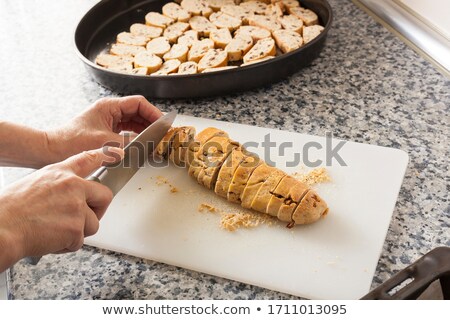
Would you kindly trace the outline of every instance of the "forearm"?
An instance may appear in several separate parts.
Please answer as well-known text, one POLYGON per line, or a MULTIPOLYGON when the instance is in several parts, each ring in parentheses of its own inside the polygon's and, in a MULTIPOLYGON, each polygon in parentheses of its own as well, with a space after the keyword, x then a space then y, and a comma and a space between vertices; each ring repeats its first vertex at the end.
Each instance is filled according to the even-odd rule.
POLYGON ((7 199, 4 199, 0 192, 0 272, 4 271, 23 257, 22 248, 23 243, 21 240, 20 230, 15 230, 16 223, 14 223, 14 220, 10 213, 6 207, 7 199))
POLYGON ((6 166, 40 168, 50 163, 54 162, 52 158, 53 156, 49 149, 47 134, 43 131, 38 130, 23 126, 7 122, 0 121, 0 166, 6 166))

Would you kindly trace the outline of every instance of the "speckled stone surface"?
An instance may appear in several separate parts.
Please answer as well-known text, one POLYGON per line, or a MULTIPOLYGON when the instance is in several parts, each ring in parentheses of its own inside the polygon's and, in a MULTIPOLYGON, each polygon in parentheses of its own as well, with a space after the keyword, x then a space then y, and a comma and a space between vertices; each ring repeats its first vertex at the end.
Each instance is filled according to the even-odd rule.
MULTIPOLYGON (((152 101, 164 111, 176 109, 183 114, 320 135, 331 130, 338 138, 402 149, 410 155, 410 161, 372 285, 376 286, 435 247, 450 244, 450 209, 448 199, 450 188, 449 166, 450 82, 431 65, 350 1, 330 0, 335 12, 335 20, 325 48, 313 64, 284 81, 258 90, 212 99, 173 101, 152 101)), ((35 0, 23 1, 4 0, 0 2, 0 71, 0 118, 42 128, 53 127, 68 120, 98 98, 114 94, 94 83, 75 54, 72 42, 73 30, 84 12, 97 1, 90 0, 42 1, 35 0)), ((295 297, 163 264, 85 246, 77 253, 44 257, 36 268, 19 261, 10 272, 10 297, 16 299, 290 299, 295 297)), ((21 169, 6 169, 4 174, 8 183, 29 172, 21 169)))

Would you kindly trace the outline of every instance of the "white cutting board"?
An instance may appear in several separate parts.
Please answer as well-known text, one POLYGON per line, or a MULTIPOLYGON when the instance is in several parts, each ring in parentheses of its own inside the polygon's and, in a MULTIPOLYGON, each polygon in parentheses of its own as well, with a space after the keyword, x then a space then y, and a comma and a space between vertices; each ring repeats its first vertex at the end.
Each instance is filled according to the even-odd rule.
MULTIPOLYGON (((113 201, 101 223, 99 232, 86 240, 86 244, 166 263, 311 299, 357 299, 368 292, 382 248, 408 161, 408 155, 400 150, 350 142, 347 142, 339 153, 348 166, 341 166, 335 161, 327 169, 332 179, 332 183, 323 183, 316 188, 331 208, 327 217, 314 224, 286 229, 285 224, 263 225, 253 229, 240 229, 232 233, 219 228, 220 215, 197 212, 200 203, 212 203, 230 212, 237 208, 200 185, 188 175, 187 170, 173 166, 162 168, 148 166, 139 170, 113 201), (163 176, 180 191, 172 194, 168 185, 157 185, 157 176, 163 176)), ((242 143, 250 141, 261 143, 266 134, 270 132, 271 140, 279 143, 287 141, 292 141, 295 147, 286 151, 284 157, 273 151, 270 158, 277 163, 277 167, 292 173, 298 171, 301 165, 295 168, 286 168, 285 162, 293 159, 293 152, 301 152, 303 144, 313 141, 321 143, 324 149, 310 153, 310 161, 321 159, 325 160, 325 138, 290 132, 184 116, 177 116, 174 126, 191 125, 197 128, 197 132, 209 126, 217 127, 227 131, 232 138, 242 143)), ((263 157, 263 149, 248 148, 263 157)), ((340 140, 333 140, 335 146, 340 140)))

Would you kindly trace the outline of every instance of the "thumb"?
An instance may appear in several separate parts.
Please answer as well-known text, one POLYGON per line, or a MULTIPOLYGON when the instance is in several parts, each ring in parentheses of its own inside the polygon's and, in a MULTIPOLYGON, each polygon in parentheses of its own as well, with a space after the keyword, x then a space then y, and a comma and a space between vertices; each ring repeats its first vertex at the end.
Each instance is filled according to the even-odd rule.
POLYGON ((77 175, 84 178, 97 169, 102 166, 120 161, 124 155, 124 150, 120 148, 114 147, 110 147, 106 146, 102 148, 94 150, 86 151, 71 157, 60 163, 65 168, 72 171, 77 175))

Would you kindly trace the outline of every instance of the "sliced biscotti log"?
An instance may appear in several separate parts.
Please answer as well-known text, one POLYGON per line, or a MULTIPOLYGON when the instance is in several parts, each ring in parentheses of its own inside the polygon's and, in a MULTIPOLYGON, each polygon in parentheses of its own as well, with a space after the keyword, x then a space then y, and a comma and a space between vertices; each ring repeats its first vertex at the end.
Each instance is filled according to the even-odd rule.
POLYGON ((168 159, 169 155, 172 150, 170 147, 177 131, 177 127, 171 127, 165 135, 157 146, 155 150, 155 154, 165 159, 168 159))
POLYGON ((212 40, 208 39, 204 39, 202 40, 197 42, 193 44, 189 51, 188 55, 188 59, 189 61, 193 61, 198 63, 201 59, 209 50, 214 48, 214 43, 212 40))
POLYGON ((291 200, 285 200, 288 198, 289 192, 293 184, 295 184, 297 180, 291 176, 285 175, 281 180, 277 186, 274 191, 272 191, 270 199, 266 208, 266 212, 272 216, 277 217, 279 211, 284 202, 287 201, 289 202, 291 200))
POLYGON ((198 63, 198 71, 201 72, 206 69, 213 68, 215 68, 227 66, 228 60, 228 53, 220 49, 209 49, 206 53, 200 60, 198 63))
POLYGON ((289 7, 288 10, 289 13, 296 16, 302 20, 305 26, 310 26, 318 24, 319 22, 317 14, 311 10, 301 7, 289 7))
POLYGON ((227 193, 227 200, 231 202, 237 203, 241 203, 241 197, 244 190, 250 177, 255 169, 264 162, 255 155, 250 156, 246 156, 242 162, 239 165, 234 174, 227 193))
POLYGON ((190 13, 194 16, 200 16, 209 17, 213 11, 211 7, 205 2, 207 1, 199 0, 182 0, 181 3, 181 7, 190 13))
POLYGON ((146 47, 147 51, 161 57, 171 49, 171 47, 169 41, 166 37, 160 37, 153 39, 147 43, 146 47))
POLYGON ((175 134, 171 144, 172 151, 170 153, 169 158, 174 164, 179 165, 185 165, 186 153, 189 145, 194 139, 196 131, 194 127, 188 126, 182 126, 184 127, 179 127, 175 134))
POLYGON ((223 66, 225 67, 208 68, 202 71, 201 73, 208 73, 222 71, 226 70, 235 69, 239 67, 237 66, 223 66))
POLYGON ((197 63, 192 61, 186 61, 188 62, 184 62, 179 66, 178 70, 178 74, 195 74, 198 72, 197 69, 197 63))
POLYGON ((318 220, 323 216, 327 214, 328 208, 326 203, 314 190, 309 190, 300 202, 294 212, 292 216, 292 221, 296 224, 309 224, 314 222, 318 220))
POLYGON ((151 76, 167 75, 172 73, 176 73, 181 63, 180 60, 176 59, 172 59, 170 60, 166 60, 162 65, 159 70, 151 74, 151 76))
POLYGON ((269 176, 263 183, 259 189, 251 204, 251 209, 255 210, 259 212, 268 213, 267 208, 273 193, 278 185, 281 181, 287 174, 282 171, 278 169, 274 168, 269 176))
POLYGON ((233 149, 220 169, 215 186, 214 191, 217 195, 227 198, 228 190, 235 172, 239 165, 249 153, 241 146, 233 149))
POLYGON ((133 57, 127 56, 121 56, 109 54, 103 53, 105 54, 100 54, 97 56, 95 61, 98 65, 109 68, 110 67, 127 64, 131 64, 132 66, 133 61, 133 57))
POLYGON ((277 45, 281 50, 283 53, 287 53, 297 49, 301 47, 303 43, 303 40, 301 36, 296 32, 291 30, 287 30, 281 29, 283 30, 278 30, 273 32, 273 38, 274 38, 277 45))
POLYGON ((148 40, 161 36, 162 32, 163 32, 163 28, 151 26, 139 23, 135 23, 130 26, 130 33, 147 37, 148 40))
POLYGON ((215 12, 209 17, 210 21, 218 28, 226 28, 232 32, 236 30, 242 23, 241 19, 231 16, 223 12, 215 12))
POLYGON ((231 4, 229 5, 225 5, 221 7, 220 11, 228 15, 236 18, 241 20, 243 25, 244 24, 248 24, 248 17, 252 15, 253 13, 252 11, 243 7, 237 5, 231 4))
POLYGON ((245 64, 246 63, 256 60, 259 60, 268 56, 274 56, 276 52, 276 50, 275 41, 271 38, 265 38, 260 40, 249 50, 249 52, 244 56, 243 60, 245 64))
POLYGON ((215 30, 211 31, 210 35, 210 39, 214 42, 216 48, 225 48, 232 40, 232 38, 231 34, 229 30, 225 28, 215 30))
POLYGON ((297 206, 309 190, 309 187, 297 180, 292 185, 288 192, 287 196, 281 205, 277 214, 277 218, 282 221, 288 222, 292 222, 292 216, 297 206))
POLYGON ((252 26, 241 26, 235 33, 235 38, 242 35, 246 35, 252 37, 253 41, 256 42, 262 39, 271 37, 271 32, 268 30, 263 28, 252 26))
POLYGON ((302 33, 303 23, 303 21, 297 17, 293 15, 285 15, 283 16, 278 18, 278 22, 281 24, 284 29, 291 30, 299 33, 300 34, 302 33))
POLYGON ((240 6, 245 9, 249 11, 254 14, 258 14, 263 15, 265 14, 267 8, 267 4, 260 1, 246 1, 248 2, 244 2, 240 3, 240 6))
POLYGON ((255 60, 244 63, 240 65, 242 67, 258 63, 262 62, 275 58, 274 56, 267 56, 267 57, 260 59, 255 60))
POLYGON ((312 26, 308 26, 303 28, 303 36, 304 42, 305 44, 309 42, 318 36, 324 29, 325 28, 319 25, 314 25, 312 26))
POLYGON ((186 31, 190 28, 189 24, 185 22, 175 22, 175 23, 168 26, 164 31, 163 35, 168 39, 170 43, 176 43, 178 38, 186 31))
POLYGON ((200 161, 201 159, 203 167, 199 174, 198 173, 197 181, 209 189, 214 189, 219 171, 224 162, 233 149, 237 148, 239 145, 237 142, 233 141, 226 137, 214 137, 203 145, 200 161))
POLYGON ((191 48, 194 43, 198 41, 198 31, 194 30, 187 30, 189 31, 185 31, 178 39, 177 42, 178 44, 182 44, 188 46, 188 48, 191 48))
POLYGON ((124 44, 120 43, 116 43, 111 46, 110 51, 111 54, 121 56, 129 56, 134 57, 137 53, 145 51, 145 48, 141 46, 137 46, 124 44))
POLYGON ((190 170, 188 172, 190 176, 194 176, 194 174, 198 174, 201 163, 199 163, 198 158, 198 154, 201 147, 205 143, 212 138, 218 136, 223 136, 228 137, 228 134, 222 130, 212 127, 208 127, 200 132, 195 138, 189 145, 186 158, 187 162, 187 166, 190 170))
POLYGON ((133 34, 129 32, 122 32, 118 34, 116 39, 118 43, 127 44, 127 45, 144 46, 147 44, 148 40, 147 36, 133 34))
POLYGON ((189 21, 190 26, 192 30, 196 30, 198 33, 200 37, 207 37, 209 36, 211 31, 216 29, 218 28, 205 17, 201 16, 193 16, 189 21))
POLYGON ((248 18, 249 24, 249 25, 258 27, 266 29, 270 31, 271 32, 273 32, 282 28, 281 24, 277 21, 277 17, 262 15, 257 15, 255 14, 248 18))
POLYGON ((175 22, 175 20, 169 17, 157 12, 149 12, 145 17, 145 21, 147 25, 156 27, 165 28, 171 24, 175 22))
POLYGON ((230 42, 225 48, 226 53, 227 52, 229 61, 237 61, 242 60, 245 54, 252 48, 253 44, 253 39, 248 35, 243 34, 237 36, 233 39, 230 42))
POLYGON ((182 22, 186 22, 190 19, 191 15, 188 11, 184 9, 178 4, 173 2, 169 2, 162 7, 162 14, 176 21, 182 22))
POLYGON ((144 52, 138 53, 134 58, 134 66, 137 68, 144 67, 142 68, 147 68, 149 74, 158 71, 162 64, 162 59, 156 55, 150 52, 146 51, 144 52))
POLYGON ((206 2, 215 12, 220 11, 223 6, 230 5, 235 5, 235 4, 234 0, 205 0, 206 2))
POLYGON ((269 177, 272 173, 272 171, 276 169, 270 166, 265 163, 263 163, 255 169, 249 178, 241 196, 241 206, 248 209, 251 208, 254 199, 258 193, 259 190, 269 177))
POLYGON ((184 62, 187 60, 187 56, 189 51, 189 49, 186 45, 178 44, 174 44, 171 48, 163 57, 165 61, 171 60, 174 59, 181 61, 179 62, 184 62))

